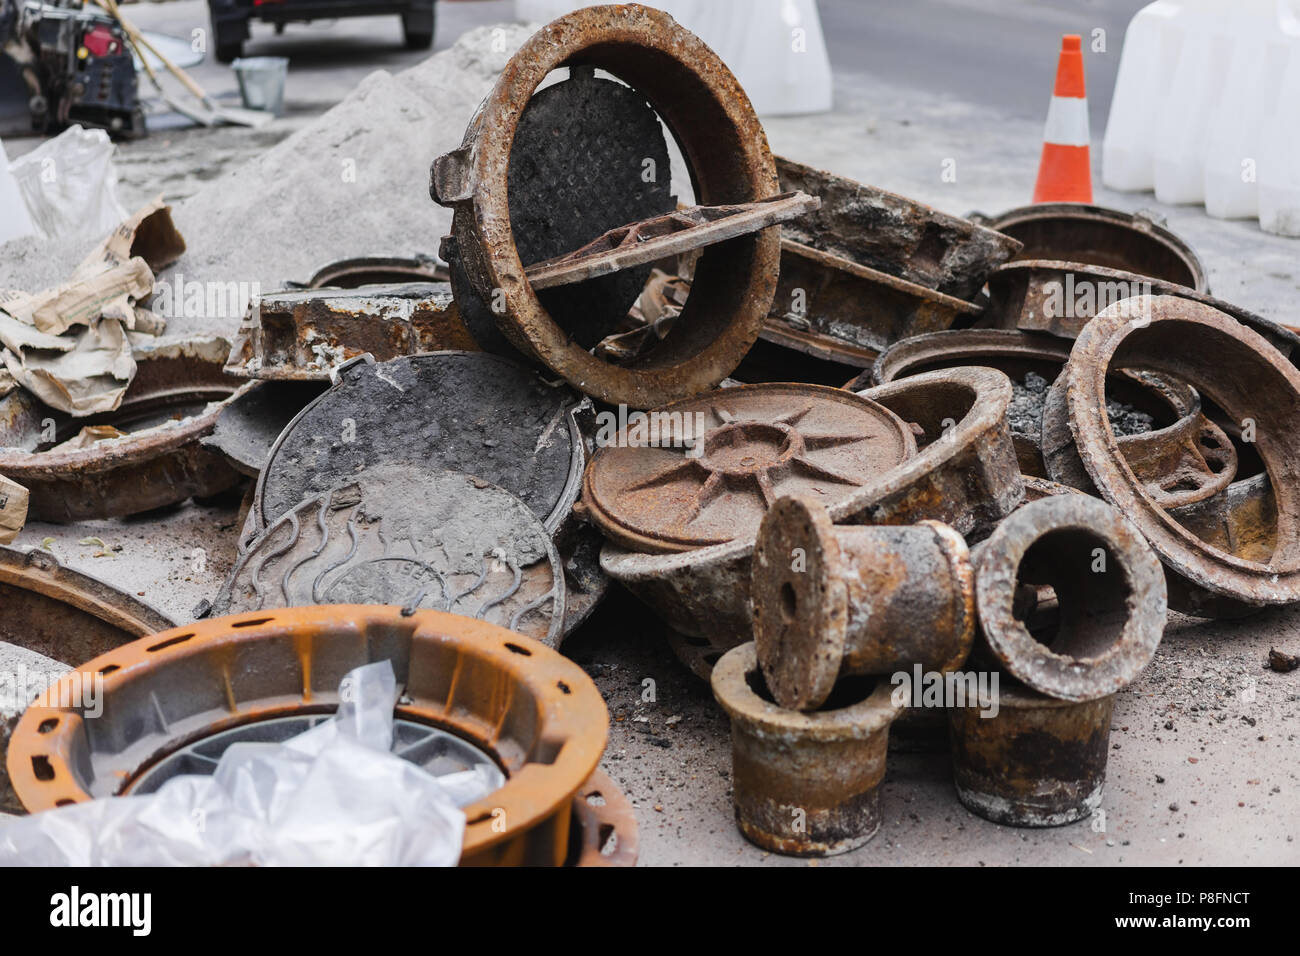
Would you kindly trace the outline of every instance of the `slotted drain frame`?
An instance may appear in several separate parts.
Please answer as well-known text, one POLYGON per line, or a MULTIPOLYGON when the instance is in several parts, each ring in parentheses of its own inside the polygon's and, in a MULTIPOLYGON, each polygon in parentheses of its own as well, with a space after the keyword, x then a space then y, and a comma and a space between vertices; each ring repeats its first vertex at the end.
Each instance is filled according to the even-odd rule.
POLYGON ((573 800, 596 769, 607 739, 608 713, 594 682, 575 664, 535 640, 486 623, 430 610, 405 615, 396 607, 344 605, 236 615, 163 632, 109 652, 62 679, 51 696, 53 701, 73 700, 73 682, 103 678, 102 715, 87 721, 80 706, 32 706, 23 714, 11 741, 7 762, 16 795, 31 812, 121 793, 127 781, 157 756, 244 723, 336 708, 340 681, 355 667, 387 658, 405 689, 395 717, 444 729, 489 752, 509 777, 503 788, 465 808, 467 821, 461 865, 561 865, 569 857, 573 800))

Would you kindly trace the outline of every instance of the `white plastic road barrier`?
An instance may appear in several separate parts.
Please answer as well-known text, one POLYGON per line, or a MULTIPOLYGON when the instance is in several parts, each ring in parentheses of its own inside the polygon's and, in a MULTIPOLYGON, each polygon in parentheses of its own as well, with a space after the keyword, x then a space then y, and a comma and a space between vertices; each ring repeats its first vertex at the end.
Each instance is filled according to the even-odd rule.
POLYGON ((36 231, 17 183, 9 168, 9 162, 2 142, 0 142, 0 243, 15 239, 34 235, 36 231))
POLYGON ((1182 37, 1185 4, 1176 0, 1158 0, 1139 11, 1130 22, 1125 35, 1112 103, 1102 147, 1102 180, 1107 187, 1126 191, 1144 191, 1154 188, 1154 143, 1152 133, 1169 90, 1182 37))
POLYGON ((1278 26, 1278 0, 1238 0, 1232 15, 1238 30, 1228 63, 1222 95, 1209 123, 1204 174, 1204 195, 1207 214, 1219 218, 1257 218, 1259 211, 1257 182, 1260 153, 1266 129, 1278 108, 1278 96, 1289 53, 1287 38, 1278 26))
POLYGON ((1264 231, 1283 235, 1300 237, 1300 0, 1279 0, 1279 19, 1289 55, 1277 90, 1276 107, 1263 132, 1258 167, 1258 201, 1260 226, 1264 231))
POLYGON ((1172 204, 1202 203, 1204 199, 1204 166, 1208 146, 1210 117, 1217 107, 1222 95, 1236 27, 1235 5, 1218 0, 1198 0, 1185 3, 1183 35, 1170 86, 1152 132, 1155 140, 1154 187, 1157 200, 1172 204))
MULTIPOLYGON (((828 112, 832 101, 832 76, 815 0, 654 0, 646 4, 663 10, 709 45, 734 73, 759 114, 774 115, 828 112)), ((572 0, 516 0, 516 17, 526 22, 544 23, 589 4, 572 0)))
POLYGON ((1102 151, 1102 179, 1109 188, 1132 191, 1153 189, 1159 201, 1171 203, 1204 203, 1209 215, 1222 218, 1256 218, 1265 231, 1300 237, 1300 0, 1157 0, 1136 13, 1127 30, 1102 151))

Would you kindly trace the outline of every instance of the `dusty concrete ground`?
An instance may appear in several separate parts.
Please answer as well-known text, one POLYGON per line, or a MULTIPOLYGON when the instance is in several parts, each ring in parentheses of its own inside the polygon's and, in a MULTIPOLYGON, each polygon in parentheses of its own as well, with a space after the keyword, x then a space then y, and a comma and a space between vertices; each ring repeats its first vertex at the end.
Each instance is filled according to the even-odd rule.
MULTIPOLYGON (((1102 833, 1085 823, 1048 831, 1024 831, 992 825, 968 813, 956 800, 945 755, 892 755, 882 797, 884 824, 877 838, 859 851, 812 865, 933 864, 1280 864, 1300 861, 1300 671, 1282 675, 1262 669, 1269 646, 1300 652, 1300 609, 1269 611, 1246 621, 1211 623, 1173 616, 1155 661, 1116 704, 1102 833)), ((637 807, 643 864, 811 864, 764 853, 742 840, 731 821, 729 731, 706 686, 675 661, 652 619, 627 595, 617 593, 565 647, 597 680, 611 711, 610 741, 604 765, 637 807), (655 701, 643 701, 646 679, 654 681, 655 701)), ((837 73, 836 109, 828 116, 765 119, 774 151, 928 201, 950 212, 997 211, 1027 202, 1037 164, 1041 124, 989 107, 851 72, 837 73)), ((63 528, 33 524, 19 536, 18 547, 36 547, 49 535, 61 560, 131 590, 183 622, 198 600, 213 595, 233 561, 236 505, 187 505, 163 514, 63 528), (99 547, 76 543, 90 534, 123 548, 113 558, 93 558, 99 547), (201 572, 193 557, 195 547, 205 548, 201 572)), ((1296 323, 1295 297, 1300 287, 1300 242, 1263 235, 1254 224, 1211 221, 1200 208, 1161 207, 1150 197, 1099 192, 1096 201, 1123 209, 1154 208, 1194 246, 1208 266, 1213 292, 1281 321, 1296 323)), ((122 149, 124 199, 142 198, 162 186, 172 200, 189 194, 219 168, 240 162, 301 121, 292 116, 277 128, 256 132, 232 128, 161 135, 122 149)), ((1042 78, 1044 106, 1051 78, 1042 78)))

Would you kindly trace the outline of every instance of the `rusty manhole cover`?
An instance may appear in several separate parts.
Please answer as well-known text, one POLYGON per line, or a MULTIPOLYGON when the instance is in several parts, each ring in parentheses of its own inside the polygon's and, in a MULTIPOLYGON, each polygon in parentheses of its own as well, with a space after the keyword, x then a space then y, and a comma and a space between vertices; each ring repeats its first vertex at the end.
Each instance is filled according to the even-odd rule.
POLYGON ((386 464, 363 470, 353 481, 305 500, 280 518, 240 558, 212 611, 216 614, 321 604, 377 604, 440 610, 487 621, 557 646, 564 619, 565 587, 559 557, 542 523, 518 497, 481 479, 452 471, 432 471, 408 464, 386 464))
POLYGON ((754 535, 767 509, 782 495, 807 494, 833 508, 871 480, 915 454, 915 439, 904 421, 872 401, 838 389, 792 383, 734 387, 649 412, 642 430, 632 423, 596 454, 585 476, 583 500, 592 518, 611 539, 639 551, 679 552, 754 535))
MULTIPOLYGON (((535 93, 523 111, 510 148, 508 200, 512 230, 520 260, 528 265, 567 254, 618 226, 670 212, 677 203, 671 192, 669 155, 662 125, 645 98, 626 85, 595 76, 590 68, 570 68, 568 78, 535 93)), ((583 347, 592 348, 631 308, 649 276, 649 265, 539 292, 539 301, 583 347)), ((494 312, 472 289, 452 238, 446 247, 451 258, 455 296, 468 327, 483 348, 503 355, 515 351, 498 329, 494 312)))
POLYGON ((566 387, 547 384, 535 373, 499 356, 468 352, 439 352, 376 363, 359 360, 340 367, 336 383, 296 417, 279 437, 259 478, 253 512, 262 528, 309 497, 321 494, 378 463, 419 463, 423 469, 447 469, 476 475, 522 499, 552 533, 563 522, 578 491, 584 452, 573 412, 579 397, 566 387))
MULTIPOLYGON (((733 75, 709 47, 660 11, 634 4, 587 7, 559 18, 538 31, 513 56, 468 127, 460 147, 436 159, 431 170, 431 196, 441 205, 453 208, 452 243, 443 245, 443 257, 454 262, 453 283, 493 306, 492 324, 509 343, 591 396, 641 409, 688 397, 716 385, 736 367, 757 336, 775 290, 780 238, 776 224, 816 207, 817 199, 804 195, 780 198, 776 171, 761 123, 733 75), (636 91, 674 136, 687 165, 696 205, 679 215, 642 217, 617 223, 564 261, 563 275, 549 274, 554 263, 527 262, 511 201, 518 176, 513 148, 532 99, 552 72, 563 67, 575 73, 568 82, 584 83, 583 71, 605 70, 636 91), (623 365, 608 362, 588 351, 597 330, 576 327, 573 316, 552 314, 545 295, 565 282, 588 281, 630 266, 645 266, 654 258, 702 247, 695 269, 691 294, 678 323, 646 353, 623 365), (534 286, 533 278, 541 268, 553 289, 534 286)), ((578 161, 576 178, 588 174, 582 164, 588 153, 602 154, 601 130, 563 143, 578 161)), ((573 203, 560 203, 560 215, 588 219, 573 203)), ((574 183, 546 179, 568 196, 574 183)), ((636 157, 636 170, 646 173, 645 153, 636 157)), ((655 183, 668 173, 656 163, 655 183)), ((626 180, 626 168, 614 180, 626 180)))
POLYGON ((0 400, 0 473, 30 489, 29 521, 71 522, 137 514, 186 500, 220 494, 237 484, 241 478, 220 455, 201 446, 200 439, 211 431, 223 409, 244 385, 221 370, 230 344, 219 337, 155 344, 136 351, 137 372, 116 410, 77 419, 51 409, 20 388, 0 400))

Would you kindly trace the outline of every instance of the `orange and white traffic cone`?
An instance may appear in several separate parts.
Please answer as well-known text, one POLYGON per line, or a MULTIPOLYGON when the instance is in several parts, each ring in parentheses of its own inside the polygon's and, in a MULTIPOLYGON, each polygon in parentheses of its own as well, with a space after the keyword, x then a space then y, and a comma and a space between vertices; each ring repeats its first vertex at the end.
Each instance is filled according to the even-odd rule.
POLYGON ((1092 203, 1092 193, 1090 161, 1090 136, 1081 41, 1080 35, 1064 35, 1053 93, 1046 124, 1042 154, 1033 197, 1033 203, 1062 202, 1092 203))

